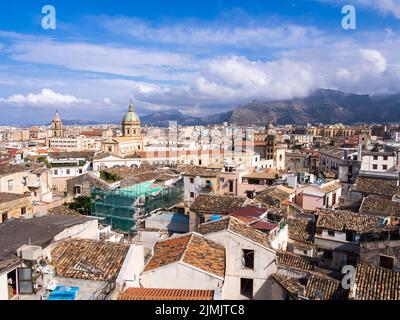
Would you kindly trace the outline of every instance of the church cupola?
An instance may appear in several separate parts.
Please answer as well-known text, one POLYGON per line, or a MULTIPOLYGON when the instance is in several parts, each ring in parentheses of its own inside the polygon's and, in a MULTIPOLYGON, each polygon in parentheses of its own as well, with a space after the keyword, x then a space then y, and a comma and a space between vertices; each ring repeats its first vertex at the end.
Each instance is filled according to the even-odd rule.
POLYGON ((128 111, 125 115, 122 121, 122 132, 124 137, 137 137, 140 135, 141 131, 141 125, 140 120, 137 114, 135 113, 133 99, 131 99, 128 111))

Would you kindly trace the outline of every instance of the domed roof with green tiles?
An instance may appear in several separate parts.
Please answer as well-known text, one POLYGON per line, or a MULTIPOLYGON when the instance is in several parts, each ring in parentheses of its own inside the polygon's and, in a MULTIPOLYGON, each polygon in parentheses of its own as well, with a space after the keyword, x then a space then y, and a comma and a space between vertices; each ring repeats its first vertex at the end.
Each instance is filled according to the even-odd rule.
POLYGON ((134 108, 133 99, 131 99, 128 112, 125 115, 123 119, 122 123, 140 123, 140 120, 137 114, 135 113, 134 108))

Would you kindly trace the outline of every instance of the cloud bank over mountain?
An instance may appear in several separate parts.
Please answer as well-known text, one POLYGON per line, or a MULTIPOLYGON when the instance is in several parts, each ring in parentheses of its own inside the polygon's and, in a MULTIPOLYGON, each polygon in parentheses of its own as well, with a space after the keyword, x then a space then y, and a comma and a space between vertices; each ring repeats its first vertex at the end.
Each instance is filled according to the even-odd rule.
POLYGON ((78 21, 63 22, 56 36, 46 33, 25 33, 12 30, 0 30, 0 114, 12 121, 16 106, 43 119, 56 109, 65 114, 74 114, 79 107, 81 116, 93 120, 118 119, 125 109, 130 97, 134 95, 140 115, 162 110, 177 110, 192 116, 207 115, 231 110, 236 106, 255 99, 265 101, 280 100, 305 97, 318 88, 329 88, 348 92, 376 94, 400 92, 400 40, 396 1, 356 1, 360 8, 358 15, 376 10, 376 19, 382 23, 375 29, 360 28, 353 33, 340 28, 340 1, 316 1, 322 9, 337 13, 337 25, 323 25, 319 20, 314 22, 304 13, 303 19, 295 19, 290 16, 269 17, 248 15, 242 11, 232 11, 230 19, 223 15, 210 19, 190 18, 156 21, 135 16, 102 14, 86 16, 78 21))

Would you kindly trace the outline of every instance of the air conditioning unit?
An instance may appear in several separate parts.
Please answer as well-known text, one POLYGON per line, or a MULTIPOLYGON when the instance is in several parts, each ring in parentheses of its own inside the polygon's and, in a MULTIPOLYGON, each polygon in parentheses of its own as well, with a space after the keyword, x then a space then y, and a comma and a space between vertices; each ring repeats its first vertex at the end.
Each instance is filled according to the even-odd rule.
POLYGON ((38 246, 28 245, 24 245, 17 249, 17 256, 23 259, 23 260, 32 261, 36 261, 40 258, 41 258, 43 254, 42 247, 38 246))

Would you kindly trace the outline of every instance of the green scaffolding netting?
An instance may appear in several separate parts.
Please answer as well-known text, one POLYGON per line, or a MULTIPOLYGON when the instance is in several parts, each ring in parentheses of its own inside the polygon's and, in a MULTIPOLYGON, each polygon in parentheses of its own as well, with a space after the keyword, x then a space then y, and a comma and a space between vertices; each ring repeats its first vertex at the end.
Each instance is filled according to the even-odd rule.
POLYGON ((168 208, 183 200, 183 185, 181 184, 171 187, 166 187, 155 185, 151 182, 145 182, 125 188, 113 190, 105 190, 98 188, 91 188, 91 215, 100 218, 102 223, 110 226, 116 231, 134 234, 136 231, 138 216, 148 214, 153 211, 162 208, 168 208))

